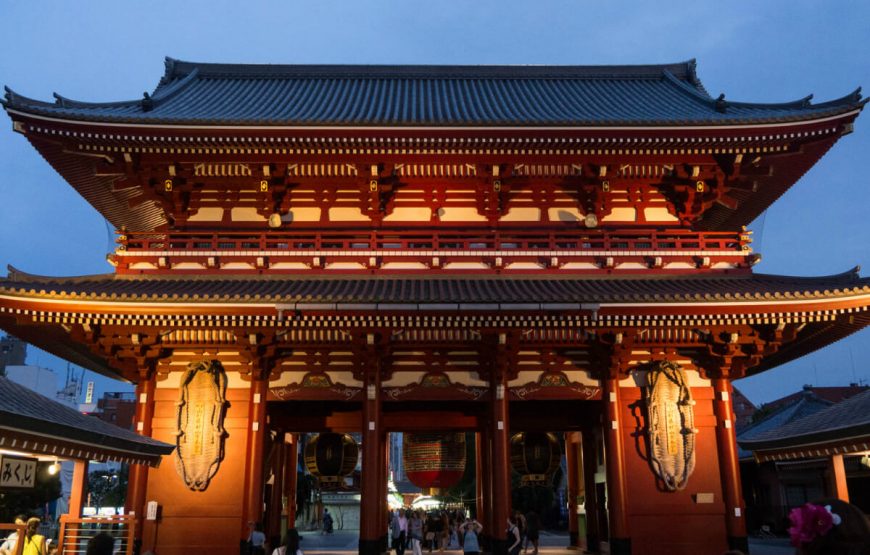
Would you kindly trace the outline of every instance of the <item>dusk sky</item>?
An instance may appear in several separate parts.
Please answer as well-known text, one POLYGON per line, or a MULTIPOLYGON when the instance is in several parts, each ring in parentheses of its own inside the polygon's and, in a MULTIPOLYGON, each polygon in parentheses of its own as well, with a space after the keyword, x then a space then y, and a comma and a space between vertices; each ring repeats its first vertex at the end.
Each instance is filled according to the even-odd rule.
MULTIPOLYGON (((711 95, 725 93, 728 100, 777 102, 793 100, 814 92, 816 103, 840 97, 870 82, 870 3, 825 1, 726 2, 440 1, 194 2, 19 2, 0 0, 0 82, 23 95, 50 101, 54 92, 84 102, 141 99, 143 91, 152 91, 163 72, 164 56, 200 62, 266 63, 435 64, 647 64, 697 59, 699 76, 711 95)), ((870 113, 857 119, 854 133, 843 138, 827 156, 753 224, 756 250, 764 256, 756 272, 798 275, 836 274, 861 264, 863 275, 870 274, 870 113)), ((0 129, 0 261, 30 273, 63 276, 111 272, 104 256, 113 248, 106 221, 49 167, 21 135, 12 132, 10 120, 2 115, 7 124, 0 129)), ((829 386, 870 379, 870 330, 865 330, 823 350, 753 378, 737 384, 756 404, 780 397, 808 383, 829 386)), ((29 361, 61 372, 67 364, 32 348, 29 361)), ((120 389, 124 386, 100 379, 97 392, 120 389)))

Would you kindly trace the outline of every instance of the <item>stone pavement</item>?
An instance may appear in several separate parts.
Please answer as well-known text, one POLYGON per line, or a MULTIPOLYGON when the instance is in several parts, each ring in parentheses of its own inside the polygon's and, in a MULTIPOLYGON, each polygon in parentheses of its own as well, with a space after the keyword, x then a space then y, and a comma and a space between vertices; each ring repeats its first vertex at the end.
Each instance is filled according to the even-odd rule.
MULTIPOLYGON (((357 552, 358 544, 358 530, 352 530, 344 531, 340 530, 328 535, 322 535, 316 531, 307 531, 300 533, 303 538, 301 547, 305 555, 346 555, 357 552)), ((549 532, 545 531, 541 533, 539 555, 580 555, 580 551, 567 549, 568 538, 565 532, 549 532)), ((750 539, 750 555, 794 555, 794 550, 786 539, 774 539, 766 540, 750 539)), ((445 550, 445 555, 462 555, 460 550, 445 550)), ((719 553, 701 554, 697 555, 722 555, 719 553)), ((423 555, 429 555, 428 551, 424 550, 423 555)), ((406 551, 406 555, 411 555, 411 551, 406 551)), ((438 551, 433 551, 433 555, 438 555, 438 551)))

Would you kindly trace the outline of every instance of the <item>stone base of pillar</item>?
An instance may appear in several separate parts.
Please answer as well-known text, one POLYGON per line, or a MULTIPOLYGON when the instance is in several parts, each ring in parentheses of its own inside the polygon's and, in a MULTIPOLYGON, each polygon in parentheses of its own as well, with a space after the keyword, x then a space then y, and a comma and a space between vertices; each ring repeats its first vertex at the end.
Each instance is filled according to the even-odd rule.
POLYGON ((599 538, 595 535, 587 534, 586 539, 586 544, 585 553, 598 553, 600 550, 600 543, 599 538))
POLYGON ((574 549, 578 548, 579 544, 579 536, 577 532, 569 532, 569 540, 568 549, 574 549))
POLYGON ((611 537, 609 540, 609 546, 610 548, 609 553, 612 555, 631 555, 631 538, 617 538, 611 537))
POLYGON ((749 553, 748 537, 745 536, 739 537, 728 536, 728 545, 730 550, 736 550, 740 551, 744 553, 749 553))
POLYGON ((383 552, 383 544, 381 539, 371 540, 365 540, 360 537, 359 544, 359 555, 381 555, 383 552))
POLYGON ((508 555, 508 548, 509 546, 506 540, 498 539, 494 538, 490 538, 490 553, 493 555, 508 555))

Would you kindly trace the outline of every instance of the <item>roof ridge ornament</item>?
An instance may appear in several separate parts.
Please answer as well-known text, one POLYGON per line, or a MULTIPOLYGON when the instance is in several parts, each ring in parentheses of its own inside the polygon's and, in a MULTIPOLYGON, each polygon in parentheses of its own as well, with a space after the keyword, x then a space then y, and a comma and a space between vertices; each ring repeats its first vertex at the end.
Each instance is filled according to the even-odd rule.
POLYGON ((154 106, 154 102, 148 92, 143 92, 143 98, 141 101, 142 110, 145 112, 148 112, 152 110, 154 106))
POLYGON ((715 108, 717 112, 722 113, 726 113, 728 104, 725 99, 725 93, 720 93, 715 102, 715 108))

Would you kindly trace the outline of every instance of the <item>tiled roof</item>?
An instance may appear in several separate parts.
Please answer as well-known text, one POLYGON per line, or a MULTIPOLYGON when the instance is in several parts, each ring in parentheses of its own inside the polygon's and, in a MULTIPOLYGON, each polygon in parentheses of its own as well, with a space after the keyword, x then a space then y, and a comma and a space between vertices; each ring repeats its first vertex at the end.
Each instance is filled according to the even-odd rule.
POLYGON ((43 437, 55 438, 61 441, 73 441, 86 444, 101 451, 115 451, 152 458, 170 454, 174 446, 153 439, 86 415, 29 389, 4 377, 0 377, 0 432, 4 429, 29 434, 37 434, 43 437))
POLYGON ((766 301, 842 297, 870 293, 870 278, 861 278, 855 270, 838 275, 822 277, 796 277, 761 274, 648 277, 564 277, 542 278, 470 277, 421 278, 371 277, 322 277, 300 278, 281 276, 220 277, 204 276, 159 277, 103 275, 66 278, 31 276, 10 268, 10 277, 0 280, 0 292, 26 296, 50 296, 93 300, 190 301, 227 301, 305 303, 569 303, 766 301))
POLYGON ((806 394, 796 398, 787 404, 778 406, 767 416, 739 432, 737 436, 739 459, 744 460, 753 458, 752 450, 741 447, 744 441, 752 441, 762 435, 779 428, 791 422, 819 412, 831 406, 830 402, 821 399, 811 394, 806 394))
POLYGON ((780 406, 792 403, 810 392, 818 398, 834 403, 838 403, 853 396, 868 390, 870 387, 866 386, 855 385, 835 387, 818 387, 807 385, 802 390, 765 404, 763 408, 772 410, 780 406))
POLYGON ((857 91, 840 99, 813 105, 810 97, 782 104, 741 103, 710 97, 696 76, 694 61, 664 65, 622 66, 459 66, 239 65, 195 63, 166 59, 166 73, 153 93, 140 100, 105 103, 89 103, 70 100, 56 94, 54 103, 32 100, 7 89, 5 107, 9 109, 64 119, 102 122, 155 124, 334 126, 450 126, 599 126, 712 125, 770 123, 812 119, 843 113, 864 105, 857 91))
POLYGON ((744 448, 756 450, 788 448, 860 437, 870 437, 870 390, 835 404, 823 410, 799 419, 793 419, 780 426, 765 431, 749 438, 738 440, 744 448))

